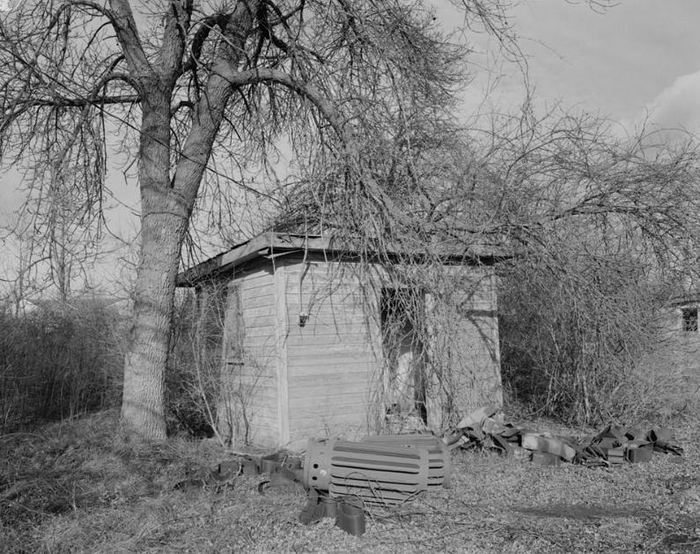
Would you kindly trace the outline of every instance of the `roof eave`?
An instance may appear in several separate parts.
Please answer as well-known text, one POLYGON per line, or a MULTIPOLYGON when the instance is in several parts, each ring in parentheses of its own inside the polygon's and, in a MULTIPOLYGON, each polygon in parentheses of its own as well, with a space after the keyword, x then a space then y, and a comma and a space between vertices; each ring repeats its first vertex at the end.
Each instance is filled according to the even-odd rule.
MULTIPOLYGON (((297 251, 302 252, 322 253, 330 258, 343 254, 352 256, 353 252, 348 248, 344 248, 331 237, 321 236, 311 236, 266 232, 229 250, 184 271, 177 276, 176 287, 188 287, 195 286, 202 281, 228 271, 234 267, 242 265, 256 258, 297 251)), ((511 256, 478 249, 470 249, 461 254, 445 254, 442 258, 444 263, 462 265, 469 262, 477 261, 486 265, 492 265, 511 256)), ((418 252, 413 255, 418 259, 425 258, 423 254, 418 252)), ((397 252, 388 252, 388 257, 399 256, 397 252)))

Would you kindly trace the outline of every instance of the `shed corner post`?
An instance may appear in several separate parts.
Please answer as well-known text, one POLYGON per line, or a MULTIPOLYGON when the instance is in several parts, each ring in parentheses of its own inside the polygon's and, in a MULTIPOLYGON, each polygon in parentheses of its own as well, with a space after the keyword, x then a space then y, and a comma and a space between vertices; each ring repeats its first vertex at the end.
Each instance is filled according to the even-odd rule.
POLYGON ((277 376, 278 440, 280 446, 290 443, 289 385, 288 380, 287 339, 288 333, 287 294, 287 276, 284 263, 273 263, 273 271, 275 306, 276 350, 277 376))
POLYGON ((437 335, 438 331, 433 320, 436 316, 436 299, 434 293, 425 292, 424 305, 426 321, 427 345, 426 343, 427 357, 424 370, 426 374, 425 393, 425 405, 427 413, 427 424, 429 429, 436 432, 442 432, 445 422, 445 400, 443 392, 443 385, 435 359, 438 339, 437 335))

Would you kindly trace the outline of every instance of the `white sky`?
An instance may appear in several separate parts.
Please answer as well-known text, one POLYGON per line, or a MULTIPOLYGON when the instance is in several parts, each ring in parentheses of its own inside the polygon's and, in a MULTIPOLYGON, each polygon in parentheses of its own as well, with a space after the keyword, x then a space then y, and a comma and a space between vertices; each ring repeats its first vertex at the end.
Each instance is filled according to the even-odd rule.
POLYGON ((565 106, 591 111, 628 125, 639 121, 648 113, 652 120, 665 127, 679 127, 700 131, 700 4, 698 0, 617 0, 617 4, 602 12, 593 10, 582 0, 575 2, 563 0, 521 0, 512 12, 514 25, 528 59, 530 78, 536 89, 536 96, 551 103, 560 99, 565 106))
MULTIPOLYGON (((602 13, 592 10, 584 0, 517 0, 510 11, 514 27, 521 40, 520 44, 528 59, 529 75, 539 105, 551 106, 558 102, 568 108, 596 113, 632 127, 648 115, 653 122, 664 127, 680 127, 700 134, 700 33, 697 28, 700 23, 700 0, 622 0, 602 13)), ((499 90, 488 99, 502 110, 517 109, 522 100, 521 77, 513 65, 500 68, 504 75, 499 90)), ((10 171, 0 177, 0 226, 9 220, 22 197, 14 191, 19 176, 10 171)), ((481 89, 487 82, 484 72, 477 73, 476 82, 465 90, 465 115, 483 99, 481 89)), ((126 184, 116 169, 115 191, 123 202, 135 206, 139 195, 134 183, 126 184)), ((133 219, 124 208, 116 208, 109 217, 113 228, 124 234, 133 234, 133 219)), ((12 245, 0 243, 0 277, 8 273, 13 258, 12 245)), ((448 0, 434 0, 440 20, 449 25, 455 17, 448 0)), ((484 36, 471 38, 472 45, 484 54, 490 47, 484 36)), ((475 59, 476 63, 486 63, 483 55, 475 59)))

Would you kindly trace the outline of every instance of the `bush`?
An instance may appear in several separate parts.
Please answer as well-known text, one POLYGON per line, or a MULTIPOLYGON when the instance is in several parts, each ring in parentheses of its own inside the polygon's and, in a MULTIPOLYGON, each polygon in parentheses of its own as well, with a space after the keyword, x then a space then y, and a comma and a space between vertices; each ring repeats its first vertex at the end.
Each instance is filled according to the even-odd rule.
POLYGON ((198 296, 191 290, 182 291, 176 302, 168 370, 166 374, 166 418, 169 434, 183 431, 194 437, 213 437, 216 433, 216 410, 220 385, 220 371, 225 301, 225 288, 212 286, 198 296))
POLYGON ((6 312, 0 312, 0 431, 5 432, 24 426, 47 420, 61 420, 116 405, 120 402, 123 355, 123 321, 118 311, 107 302, 94 299, 82 299, 65 302, 43 302, 23 315, 13 315, 6 312))
MULTIPOLYGON (((594 257, 581 258, 560 256, 563 265, 554 271, 541 264, 520 260, 503 273, 499 313, 503 378, 508 397, 535 413, 558 418, 571 424, 593 424, 613 420, 621 421, 638 420, 659 408, 653 405, 655 396, 648 393, 648 383, 640 378, 642 364, 662 344, 663 336, 655 315, 663 304, 664 295, 647 281, 642 267, 624 258, 601 260, 594 257)), ((663 380, 659 379, 656 386, 663 386, 663 380)))

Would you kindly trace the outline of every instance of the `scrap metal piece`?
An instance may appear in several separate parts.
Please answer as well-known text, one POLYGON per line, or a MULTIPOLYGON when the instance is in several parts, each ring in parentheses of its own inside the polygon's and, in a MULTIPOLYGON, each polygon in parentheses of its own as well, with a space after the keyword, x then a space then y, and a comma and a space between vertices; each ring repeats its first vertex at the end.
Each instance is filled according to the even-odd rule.
POLYGON ((332 441, 323 442, 310 440, 307 449, 304 467, 303 481, 306 486, 328 491, 331 497, 353 496, 362 499, 365 503, 384 504, 399 504, 428 489, 429 459, 428 451, 423 448, 399 446, 391 446, 366 442, 332 441))
POLYGON ((681 446, 672 444, 661 440, 658 440, 653 443, 653 447, 654 451, 666 453, 672 453, 676 455, 681 456, 684 451, 681 446))
POLYGON ((364 508, 361 500, 354 498, 349 498, 345 497, 337 500, 336 509, 336 516, 335 525, 353 536, 360 536, 365 533, 366 527, 364 508))
POLYGON ((557 466, 561 465, 561 458, 557 455, 546 452, 534 451, 531 455, 531 462, 537 465, 542 466, 557 466))
POLYGON ((365 437, 362 441, 390 446, 398 445, 413 448, 422 448, 428 451, 428 488, 437 488, 441 487, 449 488, 450 484, 451 464, 451 459, 449 449, 443 441, 434 435, 426 434, 398 434, 396 435, 378 435, 365 437))
POLYGON ((611 464, 622 464, 625 460, 625 447, 617 447, 605 449, 606 457, 607 461, 611 464))
POLYGON ((475 410, 463 418, 457 425, 457 429, 474 428, 481 427, 481 423, 487 418, 491 417, 498 412, 498 408, 493 406, 484 406, 475 410))
POLYGON ((242 459, 241 465, 241 472, 245 475, 259 475, 261 472, 260 462, 251 456, 247 456, 242 459))
POLYGON ((327 494, 322 493, 315 488, 309 489, 307 502, 299 516, 300 522, 307 525, 317 522, 324 518, 335 518, 337 510, 336 505, 336 499, 329 498, 327 494))
POLYGON ((671 430, 667 428, 655 428, 650 430, 647 434, 647 439, 652 442, 657 442, 670 443, 673 439, 673 434, 671 430))
POLYGON ((278 453, 275 453, 270 455, 264 456, 261 459, 260 467, 261 473, 270 473, 274 472, 276 468, 280 466, 283 460, 281 458, 278 453))
POLYGON ((515 427, 510 424, 506 424, 500 434, 501 437, 510 442, 520 443, 520 438, 523 432, 521 429, 515 427))
POLYGON ((260 483, 258 487, 258 492, 264 495, 266 491, 271 488, 279 489, 289 491, 294 491, 298 489, 301 482, 298 474, 293 471, 277 465, 270 474, 270 478, 260 483))
POLYGON ((507 440, 498 434, 489 435, 493 441, 495 446, 503 455, 508 456, 512 456, 514 451, 514 447, 507 440))
POLYGON ((625 452, 625 456, 626 460, 632 463, 647 462, 651 460, 653 452, 653 448, 650 443, 646 445, 631 445, 626 448, 625 452))
POLYGON ((545 437, 530 433, 525 433, 521 439, 521 446, 529 450, 543 452, 547 452, 558 456, 569 462, 573 460, 576 454, 575 449, 561 440, 549 437, 545 437))
POLYGON ((601 448, 606 450, 619 447, 623 444, 619 440, 613 437, 603 437, 596 440, 595 445, 601 448))
POLYGON ((631 441, 644 440, 647 438, 647 432, 640 427, 633 427, 626 430, 625 437, 631 441))

